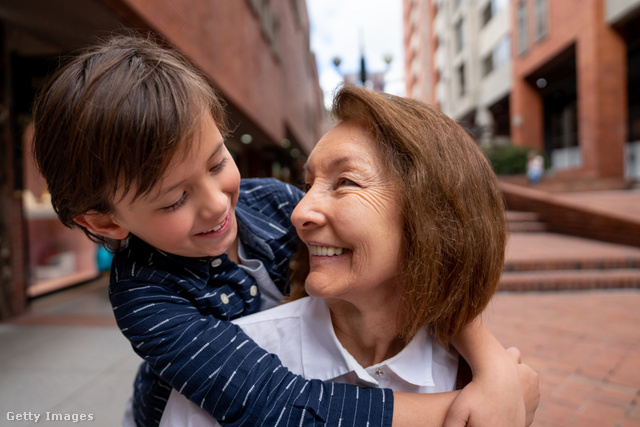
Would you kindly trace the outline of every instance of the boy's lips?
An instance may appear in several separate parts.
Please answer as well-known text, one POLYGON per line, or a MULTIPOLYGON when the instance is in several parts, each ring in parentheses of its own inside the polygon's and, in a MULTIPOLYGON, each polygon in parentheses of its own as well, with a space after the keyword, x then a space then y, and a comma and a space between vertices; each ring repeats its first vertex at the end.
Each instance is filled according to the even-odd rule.
POLYGON ((195 234, 198 236, 206 236, 210 235, 221 234, 225 232, 229 227, 231 222, 230 219, 231 215, 230 214, 231 212, 229 211, 223 222, 206 231, 195 234))

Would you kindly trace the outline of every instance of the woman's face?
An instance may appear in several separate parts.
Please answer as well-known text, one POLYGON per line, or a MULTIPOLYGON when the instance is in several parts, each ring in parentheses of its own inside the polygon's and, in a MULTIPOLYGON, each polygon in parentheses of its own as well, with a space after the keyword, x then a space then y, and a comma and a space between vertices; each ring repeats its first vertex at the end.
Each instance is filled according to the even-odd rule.
POLYGON ((396 189, 373 144, 372 138, 358 121, 351 120, 340 124, 325 135, 318 143, 309 157, 305 179, 307 192, 292 214, 292 220, 299 235, 310 250, 310 272, 306 281, 306 290, 311 295, 324 298, 335 298, 361 304, 364 297, 373 303, 394 297, 397 284, 399 253, 401 245, 401 222, 400 203, 396 189))

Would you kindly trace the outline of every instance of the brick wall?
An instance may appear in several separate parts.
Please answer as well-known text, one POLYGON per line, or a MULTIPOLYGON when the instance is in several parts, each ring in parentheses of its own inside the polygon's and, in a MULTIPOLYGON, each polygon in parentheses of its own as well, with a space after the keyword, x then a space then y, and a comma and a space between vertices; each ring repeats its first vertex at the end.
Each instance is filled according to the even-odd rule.
POLYGON ((324 117, 317 112, 323 106, 318 89, 315 60, 309 52, 309 25, 304 1, 276 0, 266 3, 253 0, 105 0, 113 9, 133 23, 138 21, 165 37, 188 57, 205 73, 209 76, 228 101, 248 117, 273 141, 279 143, 290 131, 308 152, 324 131, 324 117))
POLYGON ((626 45, 622 37, 604 22, 604 0, 576 0, 548 1, 548 31, 546 37, 536 42, 534 37, 533 0, 527 0, 529 47, 525 53, 518 54, 516 6, 521 0, 512 0, 512 25, 514 38, 512 48, 514 76, 511 101, 512 133, 514 144, 540 149, 544 147, 543 135, 544 123, 540 97, 535 86, 526 80, 568 49, 575 49, 577 82, 578 140, 582 153, 582 168, 577 173, 587 176, 604 177, 622 176, 624 169, 623 149, 627 138, 627 114, 626 45))

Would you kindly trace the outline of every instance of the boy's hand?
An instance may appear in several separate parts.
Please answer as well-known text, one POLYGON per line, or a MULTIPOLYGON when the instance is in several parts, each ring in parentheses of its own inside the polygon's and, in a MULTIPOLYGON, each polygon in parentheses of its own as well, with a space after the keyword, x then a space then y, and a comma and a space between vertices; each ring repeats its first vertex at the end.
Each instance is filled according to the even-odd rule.
POLYGON ((526 426, 530 425, 539 401, 538 376, 530 367, 521 363, 519 351, 513 347, 506 351, 511 360, 503 359, 503 366, 498 370, 492 370, 491 376, 475 375, 473 380, 461 392, 452 403, 443 427, 460 427, 464 426, 477 427, 503 427, 526 426), (518 371, 516 376, 512 370, 518 371))
POLYGON ((540 398, 539 381, 538 374, 530 367, 522 362, 520 352, 516 347, 507 348, 507 351, 517 364, 518 373, 520 378, 523 393, 526 416, 526 427, 532 424, 536 410, 539 404, 540 398))

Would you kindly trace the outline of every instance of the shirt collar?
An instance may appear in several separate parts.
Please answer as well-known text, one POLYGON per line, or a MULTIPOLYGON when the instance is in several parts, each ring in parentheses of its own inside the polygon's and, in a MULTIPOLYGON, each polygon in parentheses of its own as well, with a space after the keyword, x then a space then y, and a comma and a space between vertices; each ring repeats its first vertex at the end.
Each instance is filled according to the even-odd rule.
POLYGON ((273 222, 269 216, 265 215, 258 211, 252 210, 245 206, 239 201, 236 207, 235 212, 238 225, 238 237, 249 247, 257 251, 270 260, 273 261, 275 257, 271 248, 266 242, 283 237, 288 231, 281 225, 273 222))
MULTIPOLYGON (((378 382, 347 352, 336 337, 331 321, 329 309, 325 301, 309 296, 310 300, 306 310, 301 318, 302 336, 302 354, 305 377, 330 380, 353 371, 359 380, 371 386, 377 386, 378 382), (327 364, 325 360, 333 360, 332 364, 327 364)), ((386 367, 408 383, 418 386, 434 386, 432 371, 432 360, 433 344, 425 327, 421 328, 416 335, 402 351, 393 357, 372 367, 374 369, 378 367, 386 367)))

